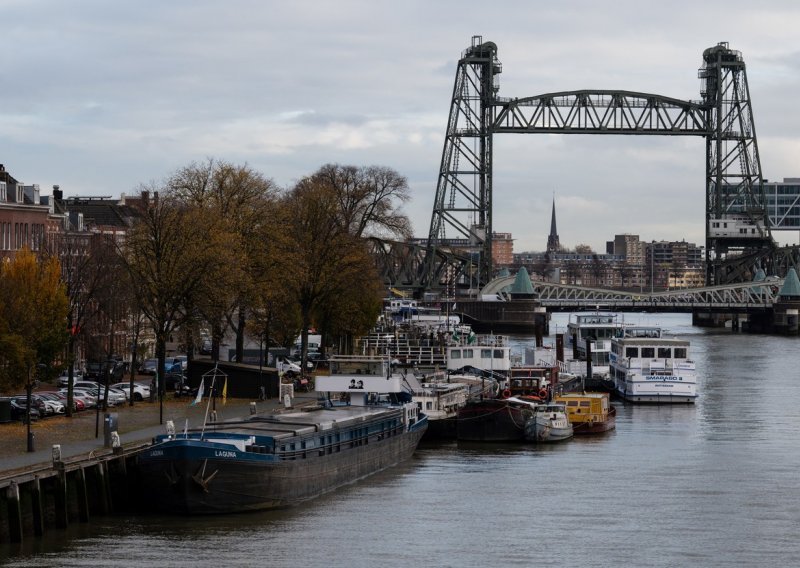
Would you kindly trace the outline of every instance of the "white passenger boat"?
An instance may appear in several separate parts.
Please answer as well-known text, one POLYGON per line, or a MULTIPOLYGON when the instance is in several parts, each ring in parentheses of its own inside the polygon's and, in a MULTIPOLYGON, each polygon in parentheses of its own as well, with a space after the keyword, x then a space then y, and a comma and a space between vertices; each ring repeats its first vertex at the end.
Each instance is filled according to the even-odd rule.
POLYGON ((567 327, 567 346, 572 349, 574 355, 573 359, 581 362, 577 366, 571 365, 568 371, 581 375, 587 374, 585 365, 587 349, 586 340, 591 339, 592 375, 609 376, 610 372, 610 363, 611 343, 612 339, 622 336, 625 330, 633 325, 625 322, 616 314, 604 313, 594 313, 592 314, 575 314, 571 317, 567 327))
POLYGON ((630 327, 625 330, 623 337, 613 339, 610 366, 616 393, 624 399, 633 402, 678 403, 693 403, 696 398, 696 372, 694 360, 689 359, 689 340, 664 337, 659 327, 630 327))

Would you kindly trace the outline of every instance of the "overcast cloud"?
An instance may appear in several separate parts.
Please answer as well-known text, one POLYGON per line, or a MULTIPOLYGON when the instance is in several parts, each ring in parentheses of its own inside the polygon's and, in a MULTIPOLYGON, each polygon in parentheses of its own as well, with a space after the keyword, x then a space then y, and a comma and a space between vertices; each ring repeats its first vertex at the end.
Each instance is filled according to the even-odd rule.
MULTIPOLYGON (((4 83, 0 96, 0 162, 20 181, 40 184, 45 195, 58 183, 67 196, 131 194, 141 183, 162 179, 181 166, 210 156, 249 165, 286 187, 326 163, 390 166, 409 178, 414 200, 406 207, 418 236, 427 236, 457 61, 474 34, 496 43, 503 67, 499 95, 515 98, 574 89, 616 89, 654 93, 682 99, 700 100, 698 72, 703 50, 725 40, 745 58, 764 177, 774 180, 800 176, 800 116, 796 106, 800 60, 797 44, 800 4, 795 1, 617 2, 524 0, 504 2, 406 0, 402 2, 356 1, 139 1, 135 2, 0 0, 3 46, 0 53, 4 83)), ((549 230, 550 206, 555 194, 561 244, 588 243, 601 252, 615 233, 637 233, 644 239, 684 239, 704 244, 704 141, 700 138, 603 136, 497 135, 494 156, 494 229, 514 234, 516 251, 544 249, 549 230)), ((796 233, 783 239, 798 242, 796 233)))

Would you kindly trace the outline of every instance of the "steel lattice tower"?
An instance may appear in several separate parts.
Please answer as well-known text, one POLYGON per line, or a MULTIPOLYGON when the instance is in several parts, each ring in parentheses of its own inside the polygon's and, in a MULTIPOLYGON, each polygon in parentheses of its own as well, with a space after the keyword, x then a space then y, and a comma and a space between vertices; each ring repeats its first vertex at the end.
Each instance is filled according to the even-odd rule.
POLYGON ((494 98, 498 88, 497 76, 501 71, 501 65, 497 58, 497 46, 492 42, 482 42, 481 36, 472 36, 472 46, 464 51, 457 68, 428 240, 428 249, 443 247, 458 249, 477 255, 478 281, 484 284, 491 279, 492 255, 492 116, 494 98), (446 234, 447 227, 454 229, 455 234, 446 234))
POLYGON ((740 52, 729 49, 727 43, 723 42, 703 52, 704 65, 698 73, 704 83, 701 93, 707 109, 706 164, 706 248, 707 284, 721 284, 731 279, 720 270, 727 257, 745 256, 751 251, 775 247, 770 233, 763 188, 763 180, 745 65, 740 52), (723 235, 728 224, 746 232, 740 235, 723 235), (746 222, 734 223, 736 217, 747 218, 746 222))

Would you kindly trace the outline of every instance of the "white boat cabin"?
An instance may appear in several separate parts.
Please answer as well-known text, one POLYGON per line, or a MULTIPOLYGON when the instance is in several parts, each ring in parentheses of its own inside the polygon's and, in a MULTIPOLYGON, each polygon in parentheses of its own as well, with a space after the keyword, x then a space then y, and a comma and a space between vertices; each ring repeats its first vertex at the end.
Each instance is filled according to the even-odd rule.
POLYGON ((496 335, 480 335, 471 334, 460 336, 455 342, 446 347, 447 357, 447 371, 454 371, 469 367, 506 375, 511 367, 511 349, 507 337, 496 335))

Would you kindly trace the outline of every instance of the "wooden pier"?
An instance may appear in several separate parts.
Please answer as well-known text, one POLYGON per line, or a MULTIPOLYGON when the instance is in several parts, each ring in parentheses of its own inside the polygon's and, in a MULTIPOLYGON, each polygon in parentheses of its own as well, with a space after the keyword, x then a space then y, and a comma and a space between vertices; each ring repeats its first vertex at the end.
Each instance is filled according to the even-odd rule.
POLYGON ((54 450, 53 463, 34 467, 0 473, 0 543, 22 543, 25 539, 41 536, 49 531, 63 529, 74 523, 88 523, 92 516, 136 511, 136 501, 131 497, 138 494, 135 475, 128 475, 129 470, 135 469, 136 454, 149 444, 99 452, 91 457, 61 461, 54 450))

